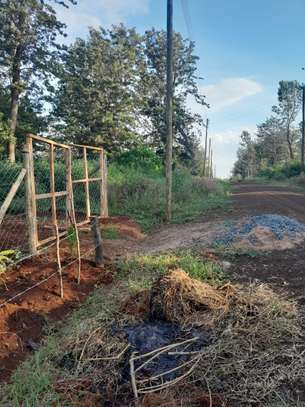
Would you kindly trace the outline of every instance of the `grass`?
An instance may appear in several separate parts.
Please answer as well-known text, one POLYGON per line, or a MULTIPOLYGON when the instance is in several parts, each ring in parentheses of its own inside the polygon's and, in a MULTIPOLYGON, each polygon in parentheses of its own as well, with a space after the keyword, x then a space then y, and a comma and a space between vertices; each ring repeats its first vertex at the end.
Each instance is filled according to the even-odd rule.
POLYGON ((114 228, 108 227, 105 229, 106 228, 102 228, 101 233, 102 231, 102 238, 106 239, 111 240, 119 239, 120 238, 120 234, 118 230, 114 228))
MULTIPOLYGON (((142 170, 141 168, 127 167, 122 167, 114 164, 109 167, 109 206, 111 215, 127 215, 136 220, 145 231, 149 230, 154 226, 164 222, 165 206, 165 178, 162 170, 142 170)), ((173 223, 181 223, 193 220, 210 210, 219 208, 228 209, 230 205, 229 192, 230 184, 219 181, 215 181, 193 176, 185 169, 176 169, 173 174, 173 223)))
POLYGON ((49 334, 43 339, 43 344, 38 351, 19 367, 13 376, 11 384, 5 385, 0 388, 0 405, 7 405, 29 407, 57 407, 72 406, 70 402, 64 403, 53 388, 57 380, 69 376, 69 369, 62 364, 62 360, 76 361, 80 354, 73 354, 73 346, 81 342, 82 338, 97 327, 102 326, 106 328, 112 326, 117 318, 124 319, 120 307, 121 301, 129 295, 151 287, 152 282, 172 268, 181 267, 191 276, 202 280, 219 282, 225 277, 216 263, 202 259, 199 254, 186 251, 168 254, 143 256, 135 256, 125 261, 120 261, 117 265, 118 270, 117 279, 111 289, 102 287, 97 289, 89 296, 84 304, 69 317, 67 321, 49 326, 49 334))

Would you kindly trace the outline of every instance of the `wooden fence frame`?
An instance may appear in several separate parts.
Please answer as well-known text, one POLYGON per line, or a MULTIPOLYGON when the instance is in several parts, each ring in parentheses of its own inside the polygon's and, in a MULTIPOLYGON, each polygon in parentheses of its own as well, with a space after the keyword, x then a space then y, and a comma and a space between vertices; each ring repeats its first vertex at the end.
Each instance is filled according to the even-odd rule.
MULTIPOLYGON (((89 186, 90 182, 100 182, 100 211, 99 215, 101 218, 108 217, 107 178, 107 160, 105 151, 101 148, 73 144, 67 145, 36 135, 28 134, 26 137, 26 141, 24 149, 24 167, 26 171, 25 177, 26 191, 26 216, 29 238, 29 250, 31 254, 36 254, 41 246, 56 240, 56 236, 52 236, 39 241, 38 231, 37 212, 36 200, 51 199, 51 214, 53 227, 57 227, 57 210, 56 198, 61 197, 66 197, 67 227, 71 221, 71 217, 75 218, 73 191, 73 185, 77 183, 85 184, 86 219, 76 225, 79 226, 89 223, 91 219, 90 196, 90 191, 89 186), (42 143, 49 145, 50 173, 50 192, 36 195, 35 180, 34 163, 33 140, 42 143), (55 148, 64 150, 65 160, 66 182, 66 191, 55 191, 55 172, 54 165, 55 159, 54 152, 55 148), (73 180, 72 175, 72 148, 82 148, 83 154, 85 179, 73 180), (99 178, 89 178, 88 167, 87 152, 88 148, 99 152, 99 178)), ((67 234, 67 230, 58 234, 60 238, 67 234)))

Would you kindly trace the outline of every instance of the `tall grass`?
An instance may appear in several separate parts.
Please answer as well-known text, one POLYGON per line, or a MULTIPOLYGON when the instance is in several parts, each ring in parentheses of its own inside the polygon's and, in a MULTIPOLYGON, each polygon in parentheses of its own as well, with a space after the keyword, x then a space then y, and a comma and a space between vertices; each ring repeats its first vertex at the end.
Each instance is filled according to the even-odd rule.
MULTIPOLYGON (((108 168, 109 210, 110 215, 126 215, 132 217, 146 230, 157 224, 164 222, 165 204, 165 178, 163 166, 154 163, 135 161, 118 160, 110 163, 108 168)), ((182 168, 176 168, 173 173, 173 222, 182 222, 191 220, 208 210, 219 207, 223 207, 228 204, 227 191, 227 185, 218 181, 213 181, 191 175, 189 170, 182 168)), ((43 157, 35 159, 36 193, 45 193, 50 191, 49 168, 49 161, 43 157)), ((57 160, 55 164, 55 183, 57 191, 66 190, 65 165, 63 161, 57 160)), ((78 213, 85 212, 85 191, 82 184, 74 189, 75 208, 78 213)), ((99 213, 99 182, 90 183, 91 209, 92 214, 99 213)), ((14 179, 21 167, 20 165, 12 166, 2 162, 0 166, 1 179, 14 179)), ((83 161, 77 158, 73 163, 72 170, 74 179, 83 178, 83 161)), ((89 174, 93 177, 97 177, 99 165, 97 160, 88 160, 89 174)), ((18 213, 24 212, 25 200, 19 199, 19 205, 15 208, 18 213)), ((8 186, 0 182, 0 197, 6 195, 8 186)), ((65 200, 58 200, 58 208, 64 210, 65 200)), ((46 200, 42 209, 46 210, 45 206, 52 204, 46 200)))

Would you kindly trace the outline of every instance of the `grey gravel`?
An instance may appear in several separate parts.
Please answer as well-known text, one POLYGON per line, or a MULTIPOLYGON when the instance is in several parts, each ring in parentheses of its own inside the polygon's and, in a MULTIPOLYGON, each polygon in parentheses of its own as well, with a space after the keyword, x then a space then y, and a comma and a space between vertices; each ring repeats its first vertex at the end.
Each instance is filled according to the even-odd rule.
MULTIPOLYGON (((305 224, 301 223, 295 219, 280 215, 276 214, 264 214, 262 215, 252 216, 248 218, 245 222, 240 225, 232 227, 225 233, 217 238, 217 243, 222 244, 229 244, 242 238, 250 233, 255 228, 259 226, 264 227, 270 229, 276 239, 282 240, 284 236, 288 236, 292 238, 302 233, 305 237, 305 224)), ((252 236, 249 238, 253 239, 253 243, 255 243, 256 236, 252 236)))

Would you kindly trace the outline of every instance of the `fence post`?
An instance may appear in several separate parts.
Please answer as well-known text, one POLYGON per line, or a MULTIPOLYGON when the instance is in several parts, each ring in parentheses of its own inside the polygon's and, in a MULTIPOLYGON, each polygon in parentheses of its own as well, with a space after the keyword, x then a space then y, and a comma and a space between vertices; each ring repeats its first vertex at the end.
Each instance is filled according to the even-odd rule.
POLYGON ((100 216, 105 218, 108 217, 108 194, 107 173, 107 157, 105 151, 100 152, 100 176, 101 180, 100 187, 100 216))
POLYGON ((64 153, 65 157, 66 180, 66 189, 67 193, 66 200, 66 215, 67 227, 69 227, 74 222, 75 212, 74 214, 73 195, 72 173, 72 164, 71 149, 69 148, 70 149, 66 149, 64 153))
POLYGON ((90 199, 89 179, 88 163, 87 154, 87 148, 85 147, 83 147, 83 158, 84 162, 85 182, 85 190, 86 210, 86 219, 89 220, 91 216, 90 199))
POLYGON ((36 192, 35 191, 34 165, 33 158, 33 146, 32 139, 29 135, 26 137, 26 141, 23 152, 24 154, 24 167, 26 171, 26 177, 25 181, 26 191, 26 218, 27 226, 29 237, 29 248, 30 254, 34 255, 37 254, 38 239, 37 224, 36 192))
POLYGON ((91 221, 91 229, 92 231, 95 248, 95 260, 96 266, 102 266, 103 264, 103 250, 101 233, 100 226, 99 218, 97 217, 93 217, 91 221))

